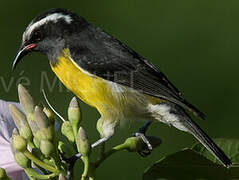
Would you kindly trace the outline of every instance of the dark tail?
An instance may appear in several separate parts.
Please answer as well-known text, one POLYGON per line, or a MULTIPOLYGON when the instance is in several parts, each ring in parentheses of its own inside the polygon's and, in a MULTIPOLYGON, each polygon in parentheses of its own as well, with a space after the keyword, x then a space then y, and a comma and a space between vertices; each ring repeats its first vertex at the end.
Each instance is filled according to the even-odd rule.
POLYGON ((223 166, 230 167, 232 164, 231 160, 226 156, 226 155, 213 141, 197 124, 190 119, 188 119, 187 122, 187 126, 189 129, 190 133, 196 137, 207 149, 208 150, 219 160, 225 165, 223 166))
POLYGON ((187 109, 192 112, 193 112, 193 113, 195 116, 200 118, 201 119, 205 119, 206 117, 206 115, 200 111, 194 106, 185 100, 184 99, 183 103, 186 109, 187 109))

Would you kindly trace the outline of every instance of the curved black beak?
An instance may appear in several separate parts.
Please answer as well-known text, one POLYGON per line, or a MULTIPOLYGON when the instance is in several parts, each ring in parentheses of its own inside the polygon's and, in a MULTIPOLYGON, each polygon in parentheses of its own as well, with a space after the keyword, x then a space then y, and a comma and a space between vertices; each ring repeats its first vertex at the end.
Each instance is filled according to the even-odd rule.
POLYGON ((32 43, 33 44, 30 44, 22 48, 21 47, 17 54, 12 65, 12 70, 13 70, 15 69, 17 65, 23 57, 27 55, 30 51, 36 47, 36 44, 32 43))

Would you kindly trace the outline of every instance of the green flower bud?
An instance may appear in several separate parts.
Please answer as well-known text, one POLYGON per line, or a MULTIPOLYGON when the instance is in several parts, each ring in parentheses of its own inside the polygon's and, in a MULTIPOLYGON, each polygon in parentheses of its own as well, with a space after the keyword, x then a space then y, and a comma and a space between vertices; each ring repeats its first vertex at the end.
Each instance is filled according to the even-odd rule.
POLYGON ((31 167, 31 162, 22 152, 18 151, 16 152, 15 152, 14 156, 15 160, 19 166, 21 166, 23 168, 27 168, 31 167))
POLYGON ((27 150, 27 142, 22 136, 18 135, 13 135, 12 138, 12 143, 15 150, 15 151, 19 151, 23 152, 27 150))
POLYGON ((48 118, 50 122, 50 124, 53 124, 53 126, 55 122, 54 115, 54 114, 49 108, 45 107, 43 109, 44 114, 45 113, 48 118))
POLYGON ((142 137, 130 137, 129 139, 128 137, 124 143, 124 146, 125 144, 127 150, 130 152, 136 152, 142 149, 143 145, 141 138, 142 137))
MULTIPOLYGON (((40 147, 40 138, 39 138, 36 136, 34 136, 33 141, 34 145, 38 148, 40 147)), ((40 130, 38 134, 41 136, 40 130)))
POLYGON ((62 125, 61 127, 61 131, 63 135, 65 135, 68 139, 69 141, 74 142, 74 136, 72 127, 70 122, 69 121, 65 121, 62 125))
POLYGON ((41 139, 48 140, 52 141, 53 140, 54 132, 54 128, 53 128, 50 126, 46 128, 42 128, 40 131, 41 135, 41 139))
POLYGON ((0 168, 0 179, 2 180, 3 179, 7 179, 8 177, 5 170, 6 169, 0 168))
POLYGON ((32 132, 26 119, 26 117, 15 105, 11 104, 9 106, 9 110, 15 123, 15 124, 17 127, 21 136, 25 138, 26 140, 31 141, 33 136, 32 137, 32 132))
POLYGON ((34 103, 33 99, 26 89, 20 84, 18 86, 18 90, 19 100, 22 107, 26 115, 31 114, 34 112, 34 103))
POLYGON ((54 151, 55 151, 55 147, 54 147, 53 143, 49 142, 51 141, 45 140, 41 140, 40 143, 40 149, 43 154, 47 157, 51 156, 54 151))
POLYGON ((81 113, 79 105, 77 101, 76 97, 73 97, 69 105, 68 112, 68 118, 72 126, 74 135, 75 135, 76 138, 77 135, 77 131, 78 131, 81 120, 81 113))
POLYGON ((78 152, 81 153, 82 156, 88 156, 89 152, 90 154, 91 146, 86 133, 84 129, 81 127, 80 126, 78 133, 78 140, 77 144, 78 152))
POLYGON ((12 135, 10 139, 10 144, 11 150, 13 154, 16 152, 15 148, 13 144, 13 140, 12 142, 14 136, 20 135, 19 134, 16 128, 15 127, 12 133, 12 135))
POLYGON ((36 135, 34 134, 40 130, 35 120, 34 121, 34 117, 33 116, 32 120, 28 120, 28 123, 34 136, 36 135))
POLYGON ((52 140, 54 135, 54 127, 49 125, 51 124, 50 123, 48 117, 46 115, 39 106, 36 106, 35 109, 35 114, 34 112, 35 118, 35 119, 37 126, 39 129, 34 136, 37 136, 37 139, 40 140, 44 139, 47 140, 52 140))
POLYGON ((34 117, 34 103, 33 99, 26 89, 20 84, 18 86, 18 90, 19 100, 22 108, 25 113, 27 121, 33 134, 37 132, 38 130, 38 128, 35 122, 34 117))
POLYGON ((33 121, 34 121, 34 110, 33 113, 28 113, 26 114, 27 120, 29 124, 29 125, 32 129, 30 122, 33 121))
POLYGON ((38 129, 47 128, 49 125, 49 121, 47 116, 46 115, 38 105, 37 107, 36 105, 34 114, 35 120, 36 122, 38 127, 40 128, 38 129))
MULTIPOLYGON (((138 152, 145 153, 143 152, 147 153, 149 150, 147 144, 143 141, 141 137, 137 136, 138 137, 131 137, 127 139, 126 140, 124 144, 125 144, 126 148, 129 152, 138 152)), ((153 149, 154 148, 155 148, 161 144, 161 140, 159 138, 152 136, 146 136, 146 138, 149 142, 153 149)))

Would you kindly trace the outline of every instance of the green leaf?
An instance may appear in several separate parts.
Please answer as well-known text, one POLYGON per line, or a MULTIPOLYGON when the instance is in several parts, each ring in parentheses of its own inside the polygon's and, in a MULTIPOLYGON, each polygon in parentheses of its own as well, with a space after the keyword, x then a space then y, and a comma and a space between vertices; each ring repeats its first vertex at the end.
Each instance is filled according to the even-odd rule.
MULTIPOLYGON (((218 139, 213 139, 216 144, 220 147, 231 160, 234 163, 239 163, 239 140, 235 139, 230 139, 216 138, 218 139)), ((221 164, 202 144, 198 143, 197 143, 193 145, 192 149, 197 152, 214 162, 221 164)))
POLYGON ((150 167, 144 172, 143 179, 146 180, 200 180, 204 179, 205 180, 232 180, 239 179, 239 168, 235 167, 228 169, 221 165, 213 162, 196 152, 190 149, 185 149, 165 157, 158 161, 150 167))

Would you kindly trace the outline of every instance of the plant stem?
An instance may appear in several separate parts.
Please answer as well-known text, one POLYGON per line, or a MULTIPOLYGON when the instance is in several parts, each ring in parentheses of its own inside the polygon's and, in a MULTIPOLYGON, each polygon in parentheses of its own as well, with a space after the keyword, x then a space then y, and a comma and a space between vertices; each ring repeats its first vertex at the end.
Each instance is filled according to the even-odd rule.
POLYGON ((33 178, 31 174, 27 169, 29 168, 25 169, 24 170, 30 180, 36 180, 36 178, 34 176, 33 178))
POLYGON ((239 163, 232 163, 232 166, 230 167, 239 167, 239 163))
POLYGON ((89 157, 88 156, 84 156, 83 155, 82 160, 84 163, 84 169, 81 180, 85 180, 88 174, 89 168, 89 157))
POLYGON ((57 176, 57 174, 53 173, 47 175, 43 175, 39 174, 36 172, 31 168, 28 168, 24 169, 27 174, 29 177, 29 178, 36 179, 34 178, 41 179, 49 179, 53 177, 57 176))
POLYGON ((28 144, 31 150, 34 148, 35 148, 35 146, 33 142, 29 141, 28 144))
POLYGON ((36 164, 41 167, 49 171, 53 172, 57 174, 61 173, 60 172, 59 170, 54 168, 54 167, 51 166, 46 164, 37 158, 31 153, 27 150, 24 152, 24 154, 27 158, 31 160, 36 164))

